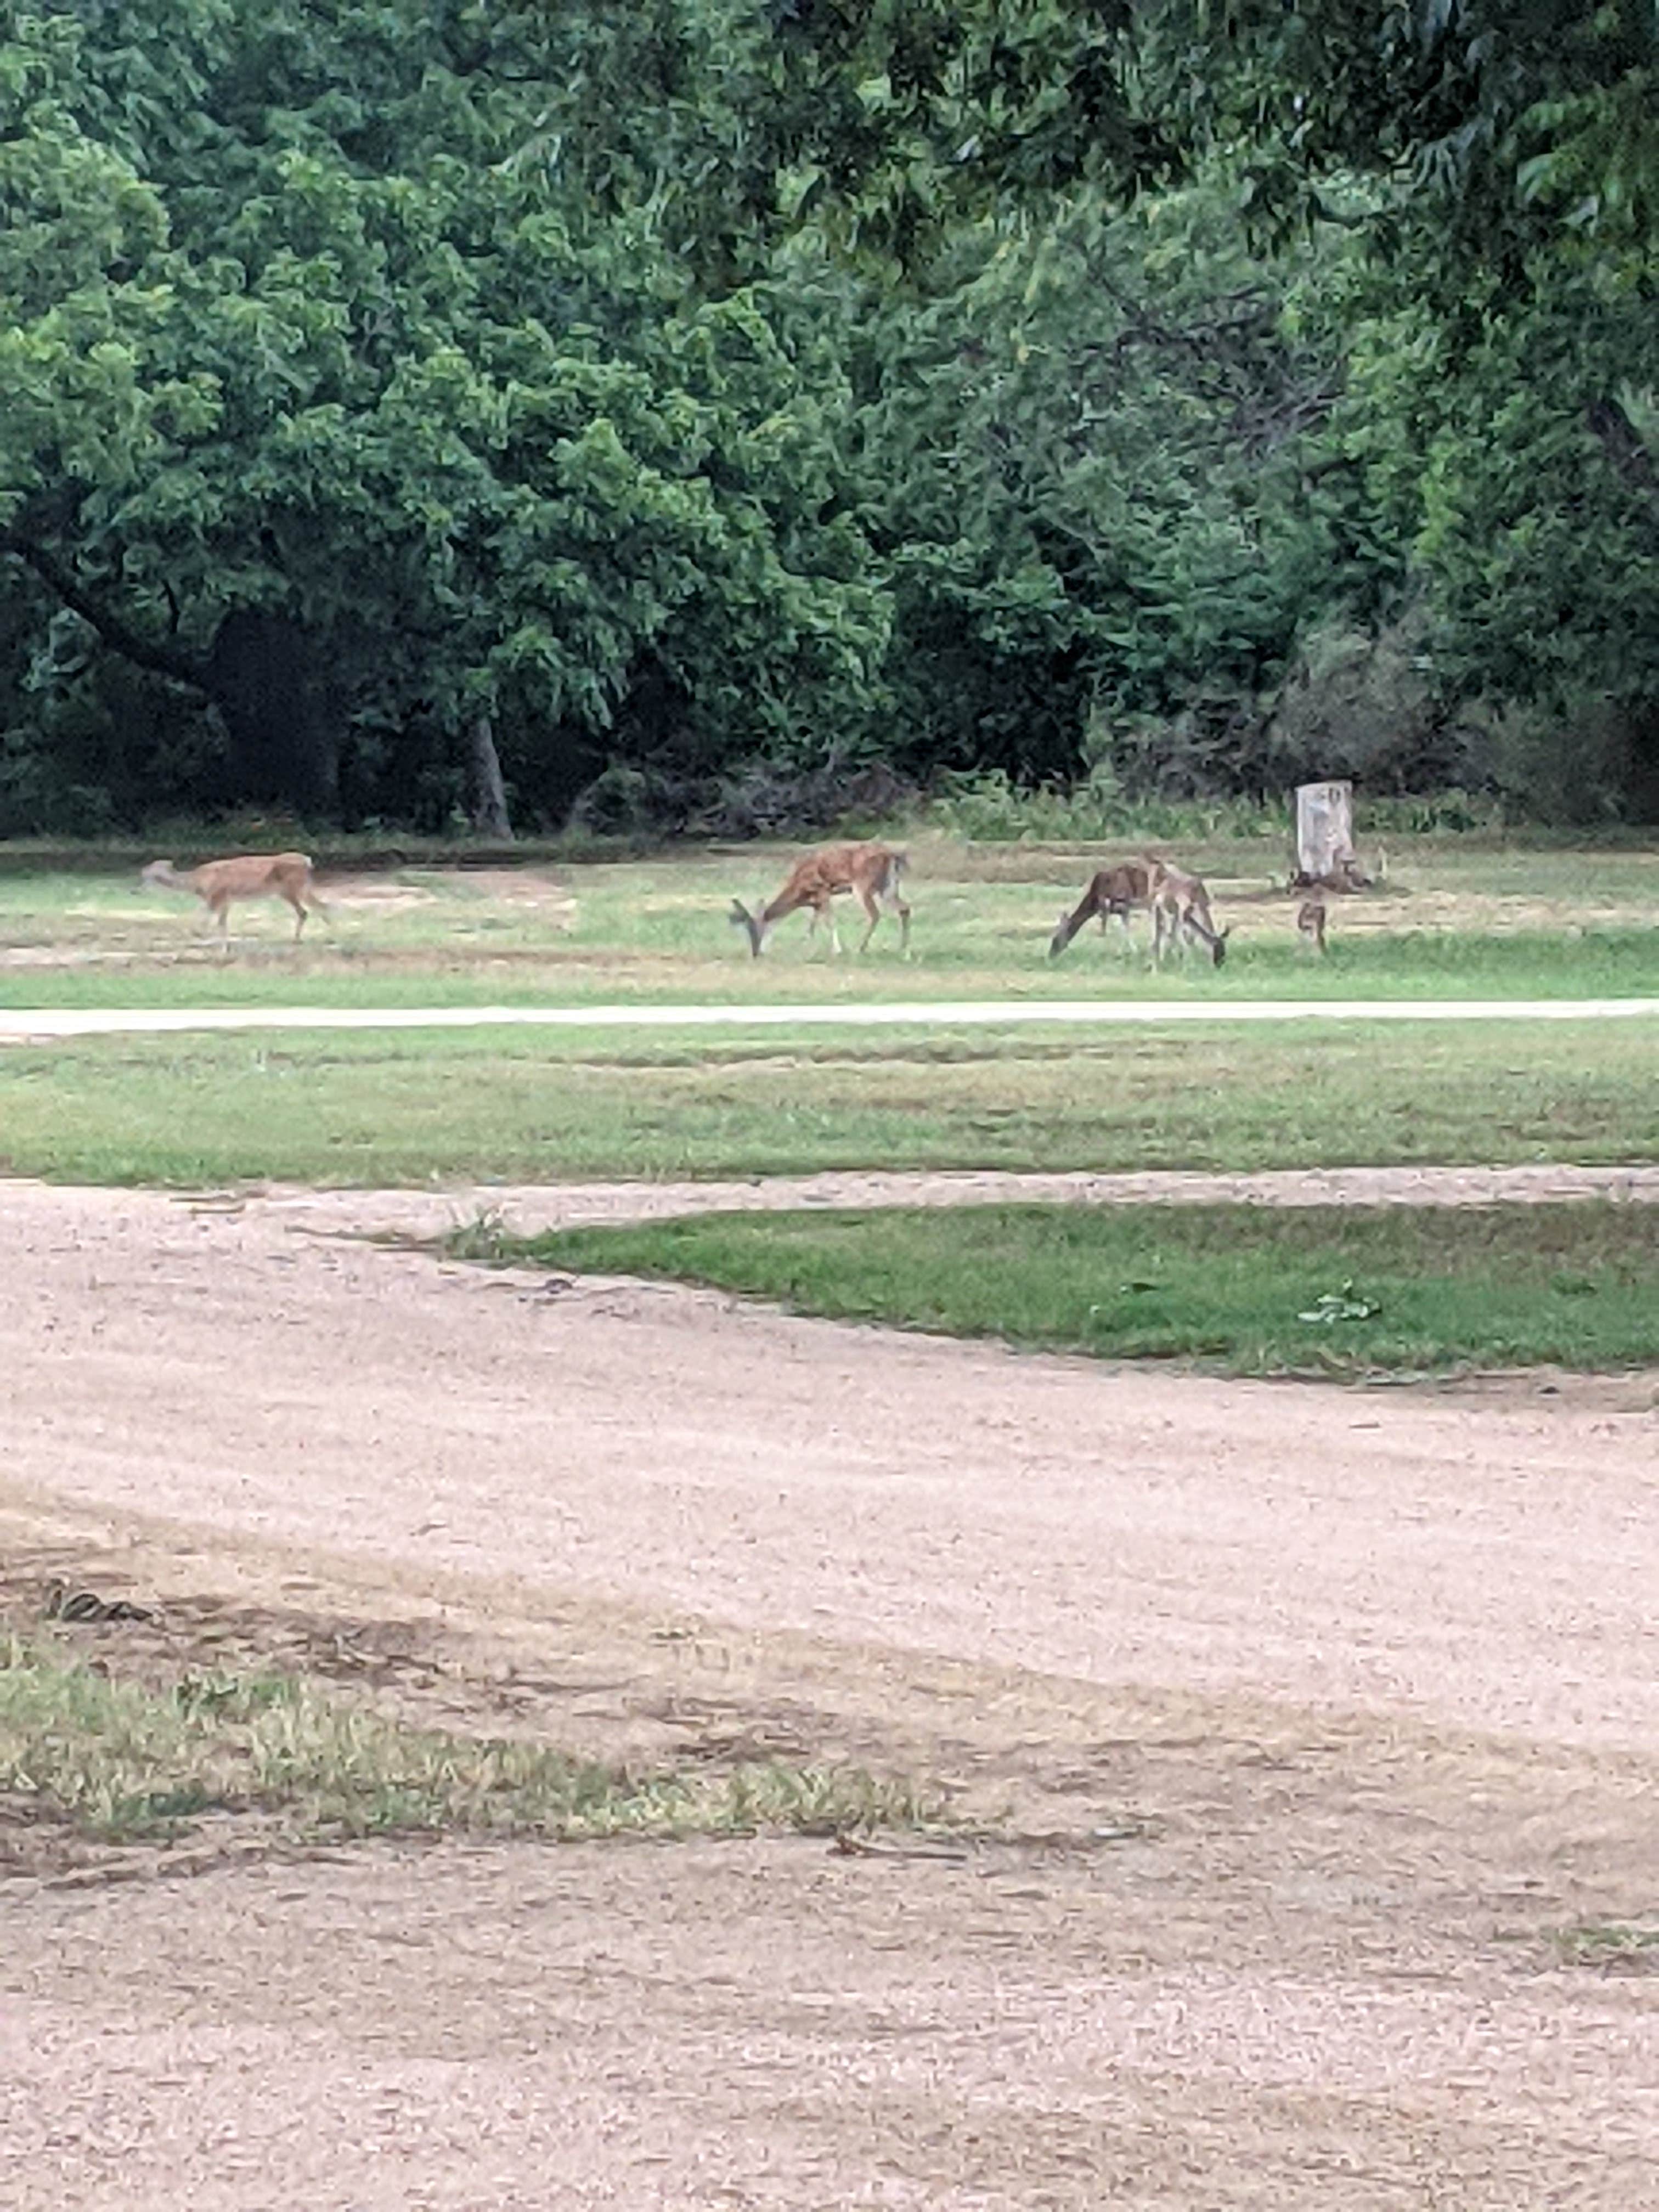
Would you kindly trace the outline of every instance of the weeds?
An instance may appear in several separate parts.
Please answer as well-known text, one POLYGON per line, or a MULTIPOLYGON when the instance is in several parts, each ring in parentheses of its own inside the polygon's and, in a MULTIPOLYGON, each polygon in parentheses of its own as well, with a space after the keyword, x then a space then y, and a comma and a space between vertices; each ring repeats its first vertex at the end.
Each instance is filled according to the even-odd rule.
POLYGON ((1659 1922, 1644 1923, 1589 1923, 1565 1931, 1559 1939, 1561 1949, 1571 1963, 1596 1968, 1607 1972, 1659 1974, 1659 1922))
POLYGON ((437 1832, 569 1838, 637 1835, 732 1834, 768 1828, 819 1833, 917 1825, 925 1809, 912 1788, 856 1770, 750 1763, 723 1771, 635 1773, 526 1741, 472 1739, 416 1728, 329 1697, 304 1681, 283 1676, 188 1674, 167 1691, 112 1680, 51 1650, 12 1638, 0 1640, 0 1800, 104 1842, 172 1837, 204 1814, 260 1814, 298 1838, 437 1832))

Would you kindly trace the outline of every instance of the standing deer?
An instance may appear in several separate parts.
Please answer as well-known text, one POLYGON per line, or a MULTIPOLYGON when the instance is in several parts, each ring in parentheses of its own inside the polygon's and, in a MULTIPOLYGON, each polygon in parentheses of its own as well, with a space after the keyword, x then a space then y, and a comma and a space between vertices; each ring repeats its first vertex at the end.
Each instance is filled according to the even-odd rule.
POLYGON ((820 920, 828 917, 834 953, 842 952, 831 902, 838 896, 856 894, 869 920, 859 951, 866 950, 885 905, 897 915, 901 927, 901 950, 908 952, 911 911, 898 887, 908 865, 906 854, 878 842, 823 848, 796 862, 781 890, 755 915, 734 898, 728 919, 746 931, 753 957, 759 957, 768 935, 778 921, 800 908, 810 908, 812 918, 809 934, 815 934, 820 920))
POLYGON ((1327 949, 1327 907, 1322 898, 1313 897, 1303 901, 1297 915, 1297 927, 1302 944, 1315 953, 1323 955, 1327 949))
POLYGON ((1158 863, 1145 857, 1116 864, 1095 872, 1077 907, 1060 918, 1049 944, 1049 957, 1058 957, 1090 920, 1098 915, 1103 934, 1109 919, 1116 919, 1127 938, 1129 913, 1133 908, 1150 905, 1152 876, 1158 863))
POLYGON ((210 861, 179 872, 169 860, 157 860, 143 868, 141 879, 146 885, 186 890, 200 897, 219 928, 222 948, 228 947, 228 910, 233 901, 271 896, 283 898, 296 915, 294 942, 298 945, 308 912, 315 911, 328 918, 330 910, 313 887, 313 860, 301 853, 234 856, 210 861))
POLYGON ((1230 929, 1216 930, 1206 889, 1198 877, 1158 861, 1153 866, 1150 890, 1154 927, 1153 957, 1161 965, 1166 938, 1178 947, 1194 939, 1207 946, 1212 963, 1218 967, 1224 961, 1230 929))

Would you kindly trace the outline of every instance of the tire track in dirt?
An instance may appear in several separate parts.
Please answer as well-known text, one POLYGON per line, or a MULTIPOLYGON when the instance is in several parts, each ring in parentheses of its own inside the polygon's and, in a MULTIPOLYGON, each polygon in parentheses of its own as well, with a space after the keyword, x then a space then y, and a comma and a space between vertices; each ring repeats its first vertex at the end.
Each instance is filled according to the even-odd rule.
POLYGON ((1105 1205, 1239 1203, 1277 1206, 1456 1206, 1586 1200, 1659 1204, 1659 1165, 1580 1166, 1541 1163, 1502 1167, 1373 1166, 1227 1173, 1179 1170, 1031 1173, 1005 1171, 833 1171, 804 1176, 685 1182, 590 1182, 533 1185, 470 1184, 433 1189, 325 1191, 291 1186, 258 1186, 185 1199, 181 1203, 206 1209, 252 1210, 305 1227, 350 1235, 435 1237, 488 1215, 517 1235, 565 1227, 647 1221, 703 1212, 1050 1203, 1105 1205))

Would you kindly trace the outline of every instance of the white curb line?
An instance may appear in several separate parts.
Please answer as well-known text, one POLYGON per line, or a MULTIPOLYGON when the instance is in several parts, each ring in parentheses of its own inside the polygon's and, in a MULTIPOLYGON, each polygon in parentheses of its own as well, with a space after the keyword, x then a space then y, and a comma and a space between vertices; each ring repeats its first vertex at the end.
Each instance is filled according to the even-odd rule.
POLYGON ((1305 1022, 1599 1021, 1659 1017, 1659 997, 1634 999, 1161 1001, 939 1001, 874 1004, 413 1007, 354 1009, 319 1006, 251 1006, 209 1008, 0 1010, 0 1043, 25 1043, 99 1036, 211 1031, 304 1030, 353 1031, 505 1027, 574 1029, 746 1029, 782 1027, 939 1027, 1025 1025, 1129 1026, 1305 1022))

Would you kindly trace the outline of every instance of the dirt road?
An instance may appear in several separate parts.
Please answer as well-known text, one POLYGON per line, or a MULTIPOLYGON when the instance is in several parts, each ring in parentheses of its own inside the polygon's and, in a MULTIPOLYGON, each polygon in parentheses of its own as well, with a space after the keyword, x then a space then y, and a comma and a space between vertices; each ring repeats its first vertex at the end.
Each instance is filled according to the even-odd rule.
POLYGON ((475 1715, 608 1753, 720 1756, 738 1746, 927 1773, 999 1832, 961 1862, 830 1859, 821 1844, 361 1850, 322 1862, 211 1865, 186 1883, 0 1886, 0 2200, 12 2205, 496 2207, 1659 2207, 1659 2014, 1640 1952, 1595 1940, 1659 1909, 1659 1386, 1653 1377, 1362 1393, 1158 1376, 790 1319, 693 1291, 485 1276, 343 1238, 291 1195, 240 1208, 0 1184, 0 1550, 20 1575, 58 1563, 149 1592, 239 1649, 373 1633, 418 1660, 422 1711, 475 1715))

